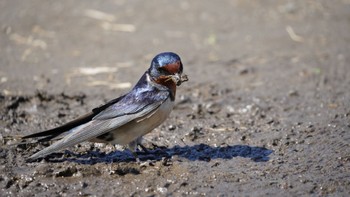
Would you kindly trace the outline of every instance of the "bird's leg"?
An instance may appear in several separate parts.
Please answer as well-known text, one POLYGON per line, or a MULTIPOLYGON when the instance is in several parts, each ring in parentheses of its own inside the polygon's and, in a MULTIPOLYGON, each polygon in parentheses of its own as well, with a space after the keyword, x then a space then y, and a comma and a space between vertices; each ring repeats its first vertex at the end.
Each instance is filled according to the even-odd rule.
POLYGON ((148 154, 150 153, 148 149, 143 145, 142 144, 143 139, 144 138, 140 137, 135 140, 138 147, 139 146, 142 150, 142 151, 148 154))
POLYGON ((142 146, 142 142, 143 138, 141 137, 140 137, 135 140, 131 142, 127 145, 127 148, 131 151, 137 162, 141 161, 139 159, 138 153, 137 155, 138 148, 139 146, 142 150, 142 151, 146 153, 146 154, 150 154, 150 152, 143 144, 142 146))
POLYGON ((140 160, 136 152, 137 150, 137 142, 138 144, 137 140, 135 140, 131 142, 127 145, 127 147, 131 152, 135 158, 137 163, 140 163, 140 160))
MULTIPOLYGON (((116 152, 117 151, 116 144, 112 144, 111 147, 111 151, 112 149, 111 154, 112 154, 116 152)), ((112 156, 111 158, 110 161, 111 159, 110 163, 112 166, 113 161, 114 161, 112 156)), ((110 171, 112 168, 111 166, 110 171)))
POLYGON ((150 153, 148 149, 143 145, 141 143, 137 145, 140 146, 142 150, 143 151, 148 154, 150 153))

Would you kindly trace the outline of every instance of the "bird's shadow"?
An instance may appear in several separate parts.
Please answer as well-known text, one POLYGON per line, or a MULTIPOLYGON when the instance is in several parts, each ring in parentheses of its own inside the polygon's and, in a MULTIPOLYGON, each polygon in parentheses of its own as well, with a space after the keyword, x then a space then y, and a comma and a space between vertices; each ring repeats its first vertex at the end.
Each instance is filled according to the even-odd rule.
MULTIPOLYGON (((218 147, 213 147, 206 144, 200 144, 192 146, 175 146, 171 148, 162 147, 158 147, 154 149, 149 149, 145 152, 137 152, 138 157, 140 161, 148 161, 146 160, 158 161, 169 158, 178 157, 178 159, 184 158, 191 161, 206 161, 208 162, 214 159, 231 159, 235 157, 239 157, 248 158, 255 162, 265 162, 269 160, 269 155, 273 153, 273 151, 269 149, 261 147, 257 147, 245 145, 238 145, 218 147)), ((64 157, 60 159, 57 158, 57 155, 47 159, 51 162, 62 162, 67 161, 82 164, 110 163, 113 162, 135 162, 135 156, 128 150, 118 151, 111 152, 107 154, 98 150, 82 154, 78 154, 68 151, 64 154, 69 157, 64 157)))

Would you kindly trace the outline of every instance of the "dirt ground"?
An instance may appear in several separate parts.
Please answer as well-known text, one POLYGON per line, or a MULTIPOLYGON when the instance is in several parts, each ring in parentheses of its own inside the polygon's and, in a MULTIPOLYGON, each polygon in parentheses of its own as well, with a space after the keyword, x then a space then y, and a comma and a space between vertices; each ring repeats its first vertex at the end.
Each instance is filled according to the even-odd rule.
POLYGON ((137 1, 133 0, 75 1, 12 0, 0 2, 0 172, 0 196, 131 196, 350 196, 350 0, 345 0, 250 1, 242 0, 210 1, 137 1), (144 145, 149 148, 149 153, 139 152, 141 163, 137 163, 130 152, 119 147, 87 142, 56 153, 39 162, 27 163, 25 159, 49 144, 18 144, 17 137, 58 126, 128 91, 148 67, 153 56, 164 51, 173 51, 180 55, 184 64, 184 71, 191 80, 178 88, 175 108, 166 122, 145 137, 144 145))

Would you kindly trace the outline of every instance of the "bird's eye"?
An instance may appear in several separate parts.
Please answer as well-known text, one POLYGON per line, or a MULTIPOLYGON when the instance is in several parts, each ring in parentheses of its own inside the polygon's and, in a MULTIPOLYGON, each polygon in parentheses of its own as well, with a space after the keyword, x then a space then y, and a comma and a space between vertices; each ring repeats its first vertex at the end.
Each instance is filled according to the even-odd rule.
POLYGON ((166 68, 164 67, 158 67, 158 71, 164 74, 168 74, 168 72, 166 68))
POLYGON ((158 67, 157 69, 159 73, 165 74, 166 72, 166 70, 162 67, 158 67))

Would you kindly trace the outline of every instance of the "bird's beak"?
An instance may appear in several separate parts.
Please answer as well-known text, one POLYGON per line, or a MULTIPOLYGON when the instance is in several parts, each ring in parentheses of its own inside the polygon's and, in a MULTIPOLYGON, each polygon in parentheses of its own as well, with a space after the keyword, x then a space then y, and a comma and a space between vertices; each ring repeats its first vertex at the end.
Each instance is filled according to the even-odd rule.
POLYGON ((177 86, 181 85, 182 83, 188 81, 188 78, 186 74, 182 74, 176 73, 176 74, 171 76, 171 78, 177 86))

